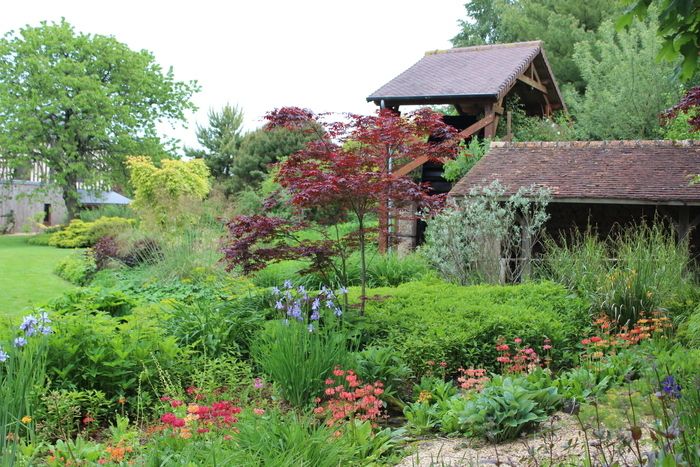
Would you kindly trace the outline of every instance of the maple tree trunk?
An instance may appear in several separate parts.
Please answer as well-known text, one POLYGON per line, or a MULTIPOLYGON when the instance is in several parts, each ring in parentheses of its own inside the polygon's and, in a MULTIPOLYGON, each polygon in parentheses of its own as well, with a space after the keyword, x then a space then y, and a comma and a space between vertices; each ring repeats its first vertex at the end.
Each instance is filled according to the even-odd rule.
POLYGON ((361 285, 360 308, 360 316, 364 316, 366 296, 366 268, 365 245, 365 231, 364 227, 363 218, 359 217, 358 219, 359 223, 359 240, 360 248, 361 270, 361 285))

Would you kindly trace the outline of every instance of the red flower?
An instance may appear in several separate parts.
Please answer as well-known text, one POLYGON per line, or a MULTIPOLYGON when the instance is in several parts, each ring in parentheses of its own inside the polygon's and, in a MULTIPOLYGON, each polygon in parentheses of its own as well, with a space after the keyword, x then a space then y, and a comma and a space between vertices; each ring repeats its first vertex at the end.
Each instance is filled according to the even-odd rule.
POLYGON ((180 400, 174 399, 170 401, 170 403, 171 407, 175 408, 183 405, 183 402, 180 400))
POLYGON ((161 417, 161 422, 168 424, 172 424, 173 422, 177 417, 172 413, 169 412, 164 414, 161 417))
POLYGON ((587 345, 591 343, 591 340, 589 339, 583 339, 581 342, 582 345, 587 345))
POLYGON ((171 423, 173 427, 184 427, 185 425, 185 420, 181 418, 177 418, 177 416, 171 423))
POLYGON ((442 368, 446 368, 447 367, 447 363, 445 361, 441 361, 439 364, 442 368))
POLYGON ((594 336, 590 338, 590 342, 593 343, 597 343, 602 341, 602 338, 601 338, 597 336, 594 336))

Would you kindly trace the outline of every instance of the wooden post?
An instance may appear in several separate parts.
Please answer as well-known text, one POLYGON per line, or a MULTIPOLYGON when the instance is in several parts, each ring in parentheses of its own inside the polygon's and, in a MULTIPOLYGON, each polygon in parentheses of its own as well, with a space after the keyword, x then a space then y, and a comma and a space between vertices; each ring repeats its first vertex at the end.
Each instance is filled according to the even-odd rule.
POLYGON ((677 240, 679 245, 685 240, 688 235, 690 227, 689 224, 689 208, 686 206, 679 207, 678 220, 676 227, 678 238, 677 240))
POLYGON ((498 117, 495 112, 495 107, 494 103, 489 103, 485 105, 484 112, 486 118, 493 119, 484 129, 484 138, 493 138, 495 135, 498 122, 498 117))
POLYGON ((512 111, 507 111, 506 119, 507 129, 507 133, 506 138, 509 142, 513 140, 512 127, 512 111))
POLYGON ((520 280, 531 277, 531 266, 532 244, 532 240, 529 232, 527 228, 527 223, 523 217, 520 218, 521 234, 521 259, 522 263, 520 280))

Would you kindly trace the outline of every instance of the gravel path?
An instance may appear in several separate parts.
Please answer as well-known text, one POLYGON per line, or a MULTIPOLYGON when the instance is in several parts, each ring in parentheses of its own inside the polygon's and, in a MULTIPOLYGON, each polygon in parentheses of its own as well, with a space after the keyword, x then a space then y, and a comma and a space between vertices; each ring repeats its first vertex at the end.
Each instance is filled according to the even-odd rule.
MULTIPOLYGON (((585 438, 575 417, 562 413, 556 413, 537 430, 517 440, 497 445, 487 443, 482 440, 466 438, 436 438, 417 442, 417 451, 399 462, 398 467, 429 467, 438 466, 442 467, 471 466, 534 466, 547 465, 578 466, 583 465, 585 457, 585 438)), ((622 440, 611 433, 602 443, 606 447, 604 451, 608 460, 617 460, 621 466, 630 466, 639 465, 632 453, 628 452, 623 456, 613 451, 622 445, 622 440)), ((590 440, 589 445, 592 453, 601 452, 595 447, 600 444, 596 440, 590 440)), ((587 436, 592 436, 591 429, 587 436)))

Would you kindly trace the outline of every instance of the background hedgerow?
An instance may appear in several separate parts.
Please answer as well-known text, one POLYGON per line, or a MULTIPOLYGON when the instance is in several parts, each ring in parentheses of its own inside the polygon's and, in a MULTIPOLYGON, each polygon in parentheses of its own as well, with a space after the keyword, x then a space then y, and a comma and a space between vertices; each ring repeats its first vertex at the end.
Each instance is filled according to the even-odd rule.
POLYGON ((692 270, 692 260, 687 242, 678 243, 674 229, 657 219, 653 224, 631 225, 602 240, 590 229, 585 232, 573 232, 569 238, 562 236, 557 242, 550 238, 545 243, 541 275, 561 283, 590 301, 593 312, 605 312, 609 317, 623 323, 637 321, 641 312, 651 312, 658 308, 668 309, 672 318, 681 318, 688 315, 697 299, 697 290, 692 270))
POLYGON ((467 366, 496 370, 497 351, 494 344, 500 336, 519 337, 537 347, 545 336, 553 342, 552 356, 555 366, 565 366, 571 363, 568 352, 575 348, 582 330, 589 325, 588 305, 584 300, 574 297, 562 286, 547 282, 504 287, 488 285, 465 287, 434 280, 407 283, 394 288, 369 289, 366 317, 362 324, 363 342, 393 347, 416 373, 425 370, 425 360, 446 361, 451 372, 467 366))
POLYGON ((48 242, 49 246, 55 246, 61 248, 79 248, 92 246, 101 238, 105 236, 114 235, 131 228, 135 223, 135 219, 128 219, 117 217, 101 217, 94 221, 90 222, 85 222, 79 219, 74 219, 64 228, 52 234, 48 242))

